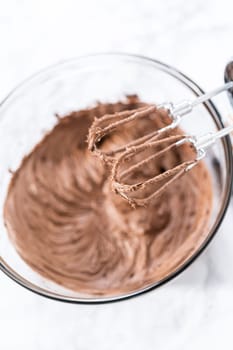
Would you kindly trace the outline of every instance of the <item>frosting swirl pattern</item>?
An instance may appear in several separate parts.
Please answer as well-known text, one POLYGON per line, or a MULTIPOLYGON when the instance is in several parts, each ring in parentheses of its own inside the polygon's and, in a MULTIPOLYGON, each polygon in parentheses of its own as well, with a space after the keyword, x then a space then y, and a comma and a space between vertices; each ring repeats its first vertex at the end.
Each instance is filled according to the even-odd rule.
MULTIPOLYGON (((35 270, 45 277, 72 290, 93 295, 107 295, 120 294, 138 289, 167 276, 186 260, 201 243, 207 235, 212 196, 210 175, 202 162, 178 181, 161 196, 147 207, 131 208, 127 203, 112 192, 108 180, 108 168, 88 151, 86 138, 93 119, 107 113, 137 108, 141 103, 134 96, 126 101, 113 104, 98 104, 95 108, 74 112, 60 119, 56 125, 31 152, 23 160, 20 167, 13 175, 5 203, 4 216, 9 235, 21 257, 35 270)), ((103 142, 106 149, 110 146, 123 143, 137 137, 143 131, 162 126, 160 116, 152 116, 148 120, 109 136, 103 142)), ((191 152, 189 147, 181 150, 177 149, 167 158, 162 161, 169 165, 177 158, 183 157, 185 152, 191 152)), ((180 134, 181 129, 173 131, 180 134)), ((162 164, 156 164, 159 168, 162 164)))

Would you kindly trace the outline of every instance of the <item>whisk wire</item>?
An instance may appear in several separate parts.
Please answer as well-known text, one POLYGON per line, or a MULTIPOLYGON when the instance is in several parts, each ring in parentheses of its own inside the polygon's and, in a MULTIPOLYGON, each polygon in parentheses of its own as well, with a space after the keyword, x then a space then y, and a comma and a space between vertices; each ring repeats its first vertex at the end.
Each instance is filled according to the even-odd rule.
POLYGON ((107 115, 95 120, 90 129, 88 140, 88 146, 90 150, 94 151, 104 160, 111 158, 112 169, 111 174, 112 186, 113 190, 127 200, 132 205, 145 205, 153 198, 159 195, 185 173, 191 170, 206 154, 206 150, 218 140, 233 131, 233 125, 227 127, 214 133, 208 133, 199 137, 183 135, 175 135, 166 133, 178 126, 182 117, 191 112, 193 108, 222 92, 233 88, 233 80, 218 88, 200 96, 193 100, 187 100, 177 104, 167 103, 156 106, 154 105, 144 106, 137 109, 120 112, 112 115, 107 115), (98 144, 104 136, 114 131, 119 127, 136 120, 147 117, 156 112, 162 110, 166 110, 167 122, 170 117, 170 123, 166 122, 164 126, 125 144, 119 146, 113 150, 108 150, 104 152, 98 149, 98 144), (135 183, 130 183, 139 169, 145 169, 149 164, 154 162, 157 157, 164 156, 166 152, 171 151, 174 147, 178 147, 187 142, 193 149, 195 155, 193 159, 183 161, 179 164, 158 174, 152 172, 149 178, 145 178, 135 183), (139 153, 149 150, 149 154, 142 159, 138 157, 139 153), (137 162, 126 169, 126 163, 133 160, 134 155, 137 162))

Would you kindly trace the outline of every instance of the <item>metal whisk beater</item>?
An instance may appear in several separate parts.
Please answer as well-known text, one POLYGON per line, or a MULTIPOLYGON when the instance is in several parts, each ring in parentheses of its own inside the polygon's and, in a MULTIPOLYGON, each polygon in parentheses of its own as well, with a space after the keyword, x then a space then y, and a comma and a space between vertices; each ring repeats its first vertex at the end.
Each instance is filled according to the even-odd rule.
POLYGON ((213 145, 217 140, 227 135, 233 131, 233 124, 214 133, 208 133, 198 137, 194 136, 178 135, 172 136, 140 145, 134 149, 132 148, 122 154, 114 163, 112 169, 112 186, 113 190, 129 202, 133 207, 138 206, 145 206, 155 197, 159 195, 167 189, 176 180, 181 177, 195 166, 205 157, 207 149, 213 145), (149 178, 145 180, 133 183, 127 183, 127 179, 140 169, 146 166, 160 156, 164 155, 169 151, 182 146, 184 144, 189 145, 193 150, 195 156, 191 159, 184 161, 170 169, 149 178), (157 146, 161 146, 161 149, 157 152, 152 152, 152 154, 139 162, 129 167, 125 170, 121 171, 121 165, 127 162, 133 155, 157 146), (140 197, 136 197, 138 193, 140 197))
POLYGON ((162 134, 177 127, 183 117, 191 112, 193 108, 217 95, 222 92, 233 88, 233 81, 231 81, 218 88, 200 96, 193 100, 185 100, 179 103, 175 104, 171 102, 167 102, 157 105, 149 105, 132 110, 127 110, 117 113, 105 115, 100 118, 96 118, 89 129, 88 142, 88 148, 102 159, 109 161, 116 157, 121 153, 127 150, 131 147, 137 146, 146 142, 150 142, 157 139, 162 134), (155 130, 146 135, 144 135, 135 140, 111 150, 105 151, 101 150, 100 144, 102 139, 107 135, 119 129, 124 125, 137 120, 149 117, 152 112, 166 110, 170 119, 170 123, 161 129, 155 130))
POLYGON ((95 120, 90 129, 88 141, 89 149, 96 153, 99 157, 112 163, 111 181, 113 190, 124 198, 133 206, 139 205, 140 206, 145 205, 150 202, 153 198, 159 195, 175 181, 194 167, 206 154, 206 150, 218 140, 233 131, 233 125, 232 125, 214 133, 209 133, 200 137, 184 135, 174 135, 170 132, 179 125, 181 118, 191 112, 194 107, 208 100, 212 97, 222 92, 233 88, 233 82, 231 81, 222 86, 191 101, 184 101, 178 104, 166 103, 157 106, 153 105, 148 106, 129 111, 125 111, 111 115, 106 115, 101 118, 95 120), (102 138, 129 122, 148 117, 152 112, 165 110, 170 119, 170 124, 142 136, 137 139, 115 149, 106 152, 102 151, 99 145, 102 138), (159 172, 146 179, 138 179, 133 175, 140 170, 154 164, 154 160, 159 157, 165 156, 168 152, 183 145, 191 146, 193 153, 193 158, 181 162, 170 169, 159 172), (142 159, 138 160, 138 154, 149 150, 149 154, 142 159), (135 157, 135 164, 128 166, 126 165, 135 157), (127 181, 130 177, 131 181, 127 181))

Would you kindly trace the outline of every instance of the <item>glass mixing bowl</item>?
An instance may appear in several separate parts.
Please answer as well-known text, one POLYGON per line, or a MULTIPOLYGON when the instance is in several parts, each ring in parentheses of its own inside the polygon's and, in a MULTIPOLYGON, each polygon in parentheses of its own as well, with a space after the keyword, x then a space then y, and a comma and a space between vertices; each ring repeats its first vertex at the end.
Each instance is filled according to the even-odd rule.
MULTIPOLYGON (((154 103, 169 101, 178 102, 184 99, 193 98, 203 92, 197 84, 175 69, 153 59, 125 54, 99 54, 66 61, 42 71, 25 81, 11 92, 0 105, 0 204, 2 213, 6 194, 11 175, 9 169, 14 170, 18 167, 22 159, 56 122, 55 114, 64 115, 74 110, 93 105, 96 101, 107 102, 114 102, 129 94, 138 94, 143 101, 154 103)), ((64 288, 40 276, 27 265, 16 252, 9 238, 1 214, 0 227, 0 269, 18 283, 32 291, 44 296, 59 300, 80 303, 94 303, 121 300, 147 292, 165 283, 183 271, 187 266, 191 264, 204 249, 216 233, 223 218, 230 199, 232 175, 232 152, 229 137, 226 137, 220 141, 209 151, 206 160, 207 165, 213 180, 213 208, 211 214, 208 235, 192 256, 182 263, 182 265, 163 279, 143 288, 124 295, 116 295, 109 297, 102 296, 98 297, 86 296, 64 288)), ((212 102, 210 101, 200 106, 196 107, 192 114, 183 119, 181 126, 190 134, 198 134, 210 131, 215 131, 223 126, 220 116, 212 102)))

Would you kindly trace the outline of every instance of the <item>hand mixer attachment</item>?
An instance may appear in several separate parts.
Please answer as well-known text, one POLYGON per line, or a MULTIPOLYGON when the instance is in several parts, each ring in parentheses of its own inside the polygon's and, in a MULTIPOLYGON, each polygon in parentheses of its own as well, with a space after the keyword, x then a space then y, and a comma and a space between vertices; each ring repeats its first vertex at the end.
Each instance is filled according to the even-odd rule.
POLYGON ((145 206, 155 197, 159 195, 179 178, 193 168, 199 161, 205 157, 207 149, 211 146, 219 139, 227 135, 233 131, 233 124, 215 133, 208 133, 199 137, 193 136, 187 136, 183 135, 173 136, 156 141, 141 145, 134 150, 130 149, 121 155, 114 164, 112 170, 112 186, 113 190, 129 202, 133 207, 138 206, 145 206), (191 147, 193 151, 193 157, 182 161, 173 167, 147 179, 144 177, 143 181, 133 183, 126 180, 129 178, 133 179, 135 172, 147 166, 151 162, 175 148, 183 146, 191 147), (162 149, 154 152, 149 156, 128 168, 124 171, 124 163, 128 161, 134 154, 138 154, 148 149, 152 149, 157 146, 161 145, 162 149))
POLYGON ((100 118, 96 118, 92 124, 89 130, 88 141, 88 148, 102 159, 106 161, 110 161, 116 156, 130 147, 138 145, 152 138, 158 134, 158 131, 156 130, 152 132, 148 135, 143 136, 134 141, 128 143, 123 146, 117 147, 116 149, 105 152, 98 147, 102 139, 107 135, 126 124, 139 119, 147 117, 158 109, 158 107, 152 105, 150 106, 142 107, 132 110, 127 110, 122 112, 106 115, 100 118))
POLYGON ((165 103, 158 106, 152 105, 128 111, 125 111, 111 115, 107 115, 95 120, 90 129, 88 140, 89 149, 95 153, 102 159, 109 161, 112 165, 112 186, 113 190, 124 198, 133 206, 140 205, 138 206, 146 205, 155 197, 163 193, 165 189, 190 170, 202 159, 205 157, 206 151, 216 140, 225 136, 233 131, 233 125, 225 128, 215 133, 209 133, 199 137, 183 135, 173 135, 172 130, 178 126, 182 117, 191 112, 194 107, 208 100, 212 97, 222 92, 233 88, 233 82, 229 82, 224 85, 208 93, 202 95, 191 101, 184 101, 178 104, 165 103), (154 130, 147 135, 143 135, 137 139, 115 149, 105 152, 101 148, 101 142, 102 138, 111 133, 125 124, 142 118, 149 117, 152 112, 165 110, 171 122, 158 130, 154 130), (155 159, 165 157, 172 150, 181 147, 188 147, 193 151, 188 153, 190 158, 186 159, 181 159, 170 168, 155 169, 155 159))
POLYGON ((106 161, 110 161, 129 148, 160 138, 161 134, 173 129, 179 125, 181 118, 192 111, 194 107, 206 101, 224 91, 232 89, 233 85, 233 82, 228 82, 222 86, 205 94, 202 95, 191 101, 187 100, 180 102, 182 103, 174 104, 168 101, 157 106, 155 105, 143 106, 139 108, 131 110, 126 110, 122 112, 106 115, 100 118, 96 118, 89 129, 88 142, 88 149, 93 152, 102 159, 106 161), (170 119, 169 124, 157 130, 153 130, 151 133, 142 136, 137 139, 115 149, 106 151, 106 152, 101 149, 101 142, 103 138, 127 124, 133 121, 137 121, 141 119, 150 117, 152 112, 157 112, 162 116, 164 112, 167 114, 170 119))

